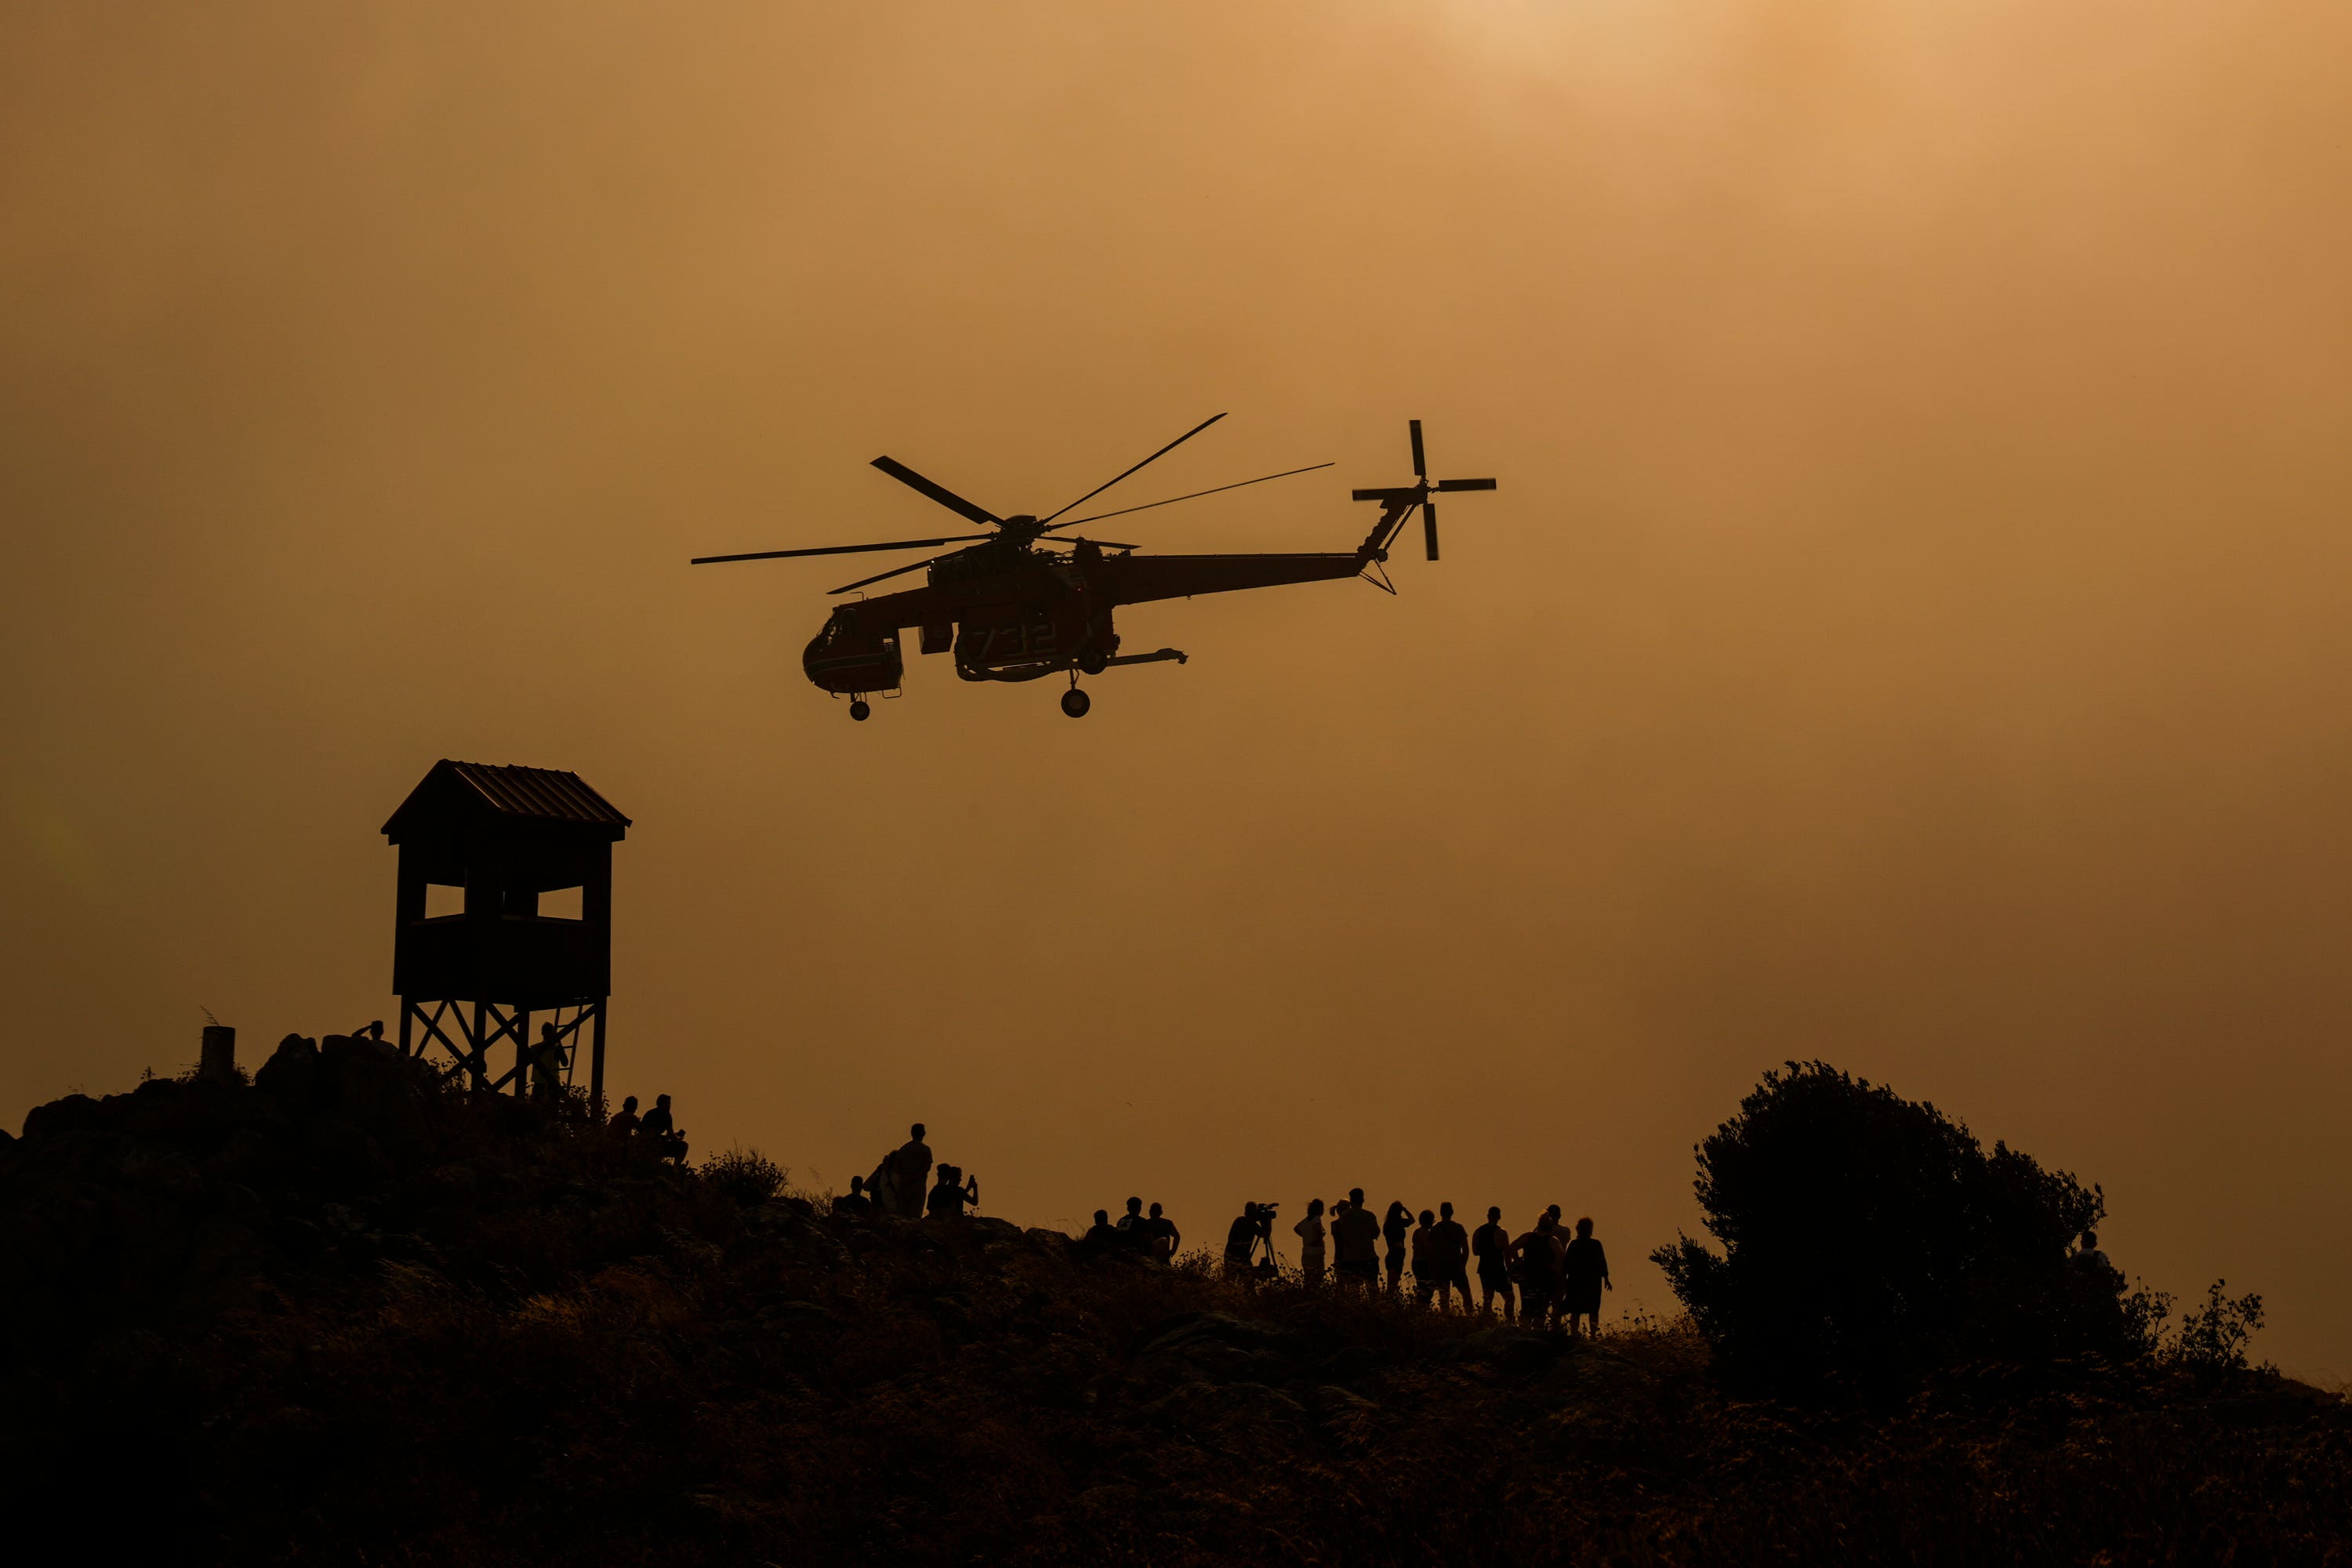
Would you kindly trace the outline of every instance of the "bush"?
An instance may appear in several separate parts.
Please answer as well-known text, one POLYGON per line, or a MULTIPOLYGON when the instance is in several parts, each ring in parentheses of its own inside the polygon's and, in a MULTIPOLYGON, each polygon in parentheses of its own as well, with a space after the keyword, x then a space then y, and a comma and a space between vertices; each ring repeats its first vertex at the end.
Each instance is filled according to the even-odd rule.
POLYGON ((2247 1367, 2246 1351, 2253 1332, 2261 1327, 2263 1320, 2261 1296, 2252 1292, 2233 1300, 2222 1294, 2226 1281, 2216 1279, 2210 1288, 2205 1309, 2185 1314, 2178 1330, 2161 1344, 2161 1358, 2169 1364, 2203 1378, 2213 1379, 2247 1367))
POLYGON ((1988 1154, 1968 1131, 1936 1110, 1815 1061, 1766 1074, 1735 1115, 1698 1147, 1697 1197, 1722 1255, 1686 1237, 1652 1255, 1716 1352, 1727 1377, 1795 1392, 1833 1384, 1882 1387, 1927 1367, 1981 1358, 2037 1362, 2091 1351, 2123 1358, 2146 1350, 2150 1324, 2129 1317, 2117 1302, 2119 1277, 2069 1263, 2069 1242, 2104 1215, 2101 1193, 2000 1143, 1988 1154))
POLYGON ((755 1149, 738 1145, 706 1160, 698 1171, 703 1180, 743 1207, 754 1206, 775 1197, 784 1187, 790 1173, 755 1149))

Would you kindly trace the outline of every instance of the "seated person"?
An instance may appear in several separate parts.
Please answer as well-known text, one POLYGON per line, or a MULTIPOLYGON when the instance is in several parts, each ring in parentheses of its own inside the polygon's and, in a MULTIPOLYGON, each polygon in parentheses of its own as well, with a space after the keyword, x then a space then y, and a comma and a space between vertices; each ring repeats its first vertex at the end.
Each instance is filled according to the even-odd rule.
POLYGON ((859 1219, 870 1216, 874 1211, 874 1203, 865 1191, 865 1177, 852 1176, 847 1193, 834 1199, 832 1208, 834 1215, 859 1219))
POLYGON ((1124 1249, 1124 1237, 1110 1224, 1108 1210, 1098 1209, 1094 1213, 1094 1223, 1081 1239, 1081 1246, 1090 1256, 1103 1256, 1124 1249))
POLYGON ((962 1217, 967 1205, 976 1205, 978 1194, 976 1175, 964 1182, 962 1168, 943 1163, 938 1168, 938 1179, 927 1200, 928 1214, 936 1216, 962 1217))
POLYGON ((676 1128, 670 1104, 671 1097, 666 1093, 657 1095, 654 1109, 645 1113, 639 1123, 639 1132, 655 1142, 656 1157, 684 1165, 688 1146, 682 1131, 676 1128))

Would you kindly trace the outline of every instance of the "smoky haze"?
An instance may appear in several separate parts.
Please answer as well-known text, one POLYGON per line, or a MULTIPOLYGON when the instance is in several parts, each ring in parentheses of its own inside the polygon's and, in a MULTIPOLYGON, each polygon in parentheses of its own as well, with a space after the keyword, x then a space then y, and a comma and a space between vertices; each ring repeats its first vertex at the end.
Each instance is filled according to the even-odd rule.
POLYGON ((637 820, 616 857, 615 1091, 672 1093, 698 1151, 754 1142, 805 1179, 845 1185, 919 1117, 997 1214, 1057 1225, 1140 1194, 1207 1242, 1248 1198, 1375 1197, 1592 1214, 1617 1258, 1615 1309, 1670 1304, 1643 1251, 1696 1223, 1689 1151, 1770 1064, 1822 1057, 2105 1185, 2116 1260, 2177 1293, 2222 1275, 2271 1304, 2261 1352, 2296 1370, 2352 1373, 2352 1186, 2347 1180, 2352 499, 2352 14, 2329 4, 1351 4, 10 8, 0 21, 0 764, 9 1108, 192 1059, 203 1007, 238 1026, 248 1064, 278 1037, 387 1018, 394 858, 375 830, 436 757, 575 769, 637 820), (1502 480, 1444 507, 1445 560, 1398 562, 1399 598, 1332 584, 1139 607, 1121 616, 1129 648, 1184 647, 1192 663, 1111 672, 1078 724, 1039 686, 964 687, 935 658, 860 727, 798 672, 839 562, 687 568, 688 555, 933 534, 956 520, 865 466, 886 451, 999 512, 1051 510, 1217 410, 1233 416, 1108 497, 1130 504, 1328 458, 1335 469, 1128 520, 1112 531, 1156 550, 1349 549, 1372 521, 1347 489, 1406 479, 1405 418, 1427 421, 1433 472, 1502 480))

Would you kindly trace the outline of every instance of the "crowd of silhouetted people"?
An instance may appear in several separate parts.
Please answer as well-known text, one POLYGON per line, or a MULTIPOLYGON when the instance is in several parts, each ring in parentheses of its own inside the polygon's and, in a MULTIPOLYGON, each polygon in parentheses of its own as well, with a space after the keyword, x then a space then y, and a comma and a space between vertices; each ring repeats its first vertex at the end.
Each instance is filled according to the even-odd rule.
MULTIPOLYGON (((1604 1249, 1589 1217, 1577 1220, 1571 1233, 1558 1205, 1549 1206, 1527 1231, 1513 1237, 1498 1206, 1487 1208, 1486 1222, 1471 1232, 1457 1220, 1451 1202, 1416 1213, 1399 1200, 1377 1215, 1360 1187, 1328 1207, 1318 1197, 1290 1228, 1300 1243, 1297 1277, 1309 1289, 1333 1287, 1404 1294, 1408 1273, 1414 1300, 1438 1310, 1485 1311, 1535 1328, 1559 1324, 1574 1333, 1580 1322, 1597 1333, 1602 1292, 1613 1289, 1604 1249), (1473 1300, 1471 1280, 1475 1272, 1479 1294, 1473 1300)), ((1247 1203, 1229 1233, 1223 1261, 1228 1278, 1272 1278, 1283 1272, 1274 1247, 1275 1205, 1247 1203)))
POLYGON ((1162 1264, 1172 1261, 1182 1240, 1178 1227, 1164 1214, 1161 1204, 1151 1203, 1147 1213, 1142 1199, 1130 1196, 1127 1201, 1125 1213, 1114 1224, 1106 1210, 1096 1210, 1092 1225, 1081 1237, 1081 1246, 1093 1257, 1127 1255, 1162 1264))
MULTIPOLYGON (((1568 1226, 1558 1205, 1551 1205, 1522 1234, 1512 1236, 1498 1206, 1487 1209, 1486 1223, 1471 1232, 1456 1220, 1451 1202, 1415 1213, 1399 1200, 1377 1215, 1359 1188, 1333 1205, 1315 1198, 1289 1229, 1299 1240, 1297 1269, 1285 1267, 1275 1247, 1277 1204, 1249 1202, 1229 1226, 1221 1258, 1224 1277, 1250 1282, 1293 1278, 1309 1289, 1339 1288, 1405 1294, 1408 1277, 1412 1299, 1433 1309, 1484 1311, 1534 1327, 1597 1330, 1602 1293, 1613 1289, 1604 1248, 1589 1216, 1568 1226)), ((1080 1240, 1083 1250, 1096 1258, 1131 1257, 1163 1264, 1174 1259, 1181 1236, 1160 1205, 1130 1196, 1118 1222, 1100 1209, 1080 1240)))
MULTIPOLYGON (((1277 1204, 1248 1202, 1229 1226, 1221 1257, 1223 1277, 1249 1283, 1292 1279, 1310 1289, 1339 1289, 1406 1296, 1433 1310, 1495 1314, 1528 1327, 1597 1333, 1603 1293, 1613 1289, 1606 1254, 1589 1216, 1569 1224, 1557 1203, 1545 1209, 1527 1230, 1513 1236, 1499 1207, 1489 1207, 1476 1230, 1465 1228, 1450 1202, 1416 1213, 1400 1200, 1377 1212, 1360 1187, 1331 1205, 1315 1198, 1290 1228, 1300 1247, 1296 1269, 1285 1265, 1275 1246, 1277 1204)), ((851 1178, 848 1192, 832 1200, 835 1214, 847 1217, 960 1218, 977 1210, 980 1184, 958 1165, 935 1161, 924 1124, 915 1123, 906 1142, 885 1154, 871 1174, 851 1178)), ((1171 1265, 1181 1250, 1182 1234, 1160 1204, 1130 1195, 1118 1219, 1098 1208, 1077 1243, 1087 1258, 1171 1265)), ((658 1115, 669 1133, 667 1095, 634 1126, 642 1136, 658 1115)), ((631 1099, 621 1116, 635 1114, 631 1099)))
POLYGON ((644 1140, 659 1158, 683 1165, 688 1147, 683 1132, 676 1124, 669 1094, 657 1094, 653 1109, 639 1113, 637 1096, 625 1097, 620 1109, 607 1122, 608 1131, 623 1138, 644 1140))
MULTIPOLYGON (((1496 1206, 1474 1232, 1456 1220, 1451 1202, 1415 1214, 1400 1200, 1377 1214, 1359 1188, 1331 1206, 1316 1198, 1290 1228, 1300 1245, 1296 1270, 1281 1262, 1275 1242, 1277 1204, 1250 1202, 1229 1226, 1221 1258, 1225 1278, 1252 1282, 1293 1279, 1307 1288, 1405 1293, 1433 1310, 1486 1312, 1534 1328, 1555 1326, 1597 1333, 1603 1292, 1613 1290, 1606 1254, 1589 1216, 1568 1224, 1559 1205, 1549 1206, 1527 1230, 1514 1237, 1496 1206)), ((852 1178, 849 1192, 833 1201, 835 1213, 851 1216, 958 1217, 977 1207, 978 1182, 954 1164, 935 1164, 924 1127, 916 1123, 907 1142, 887 1154, 871 1176, 852 1178)), ((1095 1259, 1127 1258, 1161 1266, 1174 1262, 1182 1246, 1181 1232, 1160 1204, 1129 1196, 1119 1217, 1098 1208, 1078 1241, 1082 1254, 1095 1259)))
POLYGON ((935 1162, 922 1123, 912 1124, 908 1142, 885 1154, 870 1176, 852 1176, 847 1193, 833 1200, 835 1213, 853 1216, 883 1215, 917 1219, 928 1215, 955 1218, 977 1210, 980 1191, 976 1175, 967 1174, 960 1165, 935 1162))

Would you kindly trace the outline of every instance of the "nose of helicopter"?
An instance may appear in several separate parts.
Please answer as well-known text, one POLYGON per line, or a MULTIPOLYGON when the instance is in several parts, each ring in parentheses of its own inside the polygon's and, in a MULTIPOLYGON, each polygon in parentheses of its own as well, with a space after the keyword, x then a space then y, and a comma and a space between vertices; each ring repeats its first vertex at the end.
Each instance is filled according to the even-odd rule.
POLYGON ((854 693, 894 690, 899 686, 904 667, 896 635, 888 631, 866 631, 859 629, 852 614, 837 612, 803 649, 803 671, 812 683, 829 692, 854 693))

